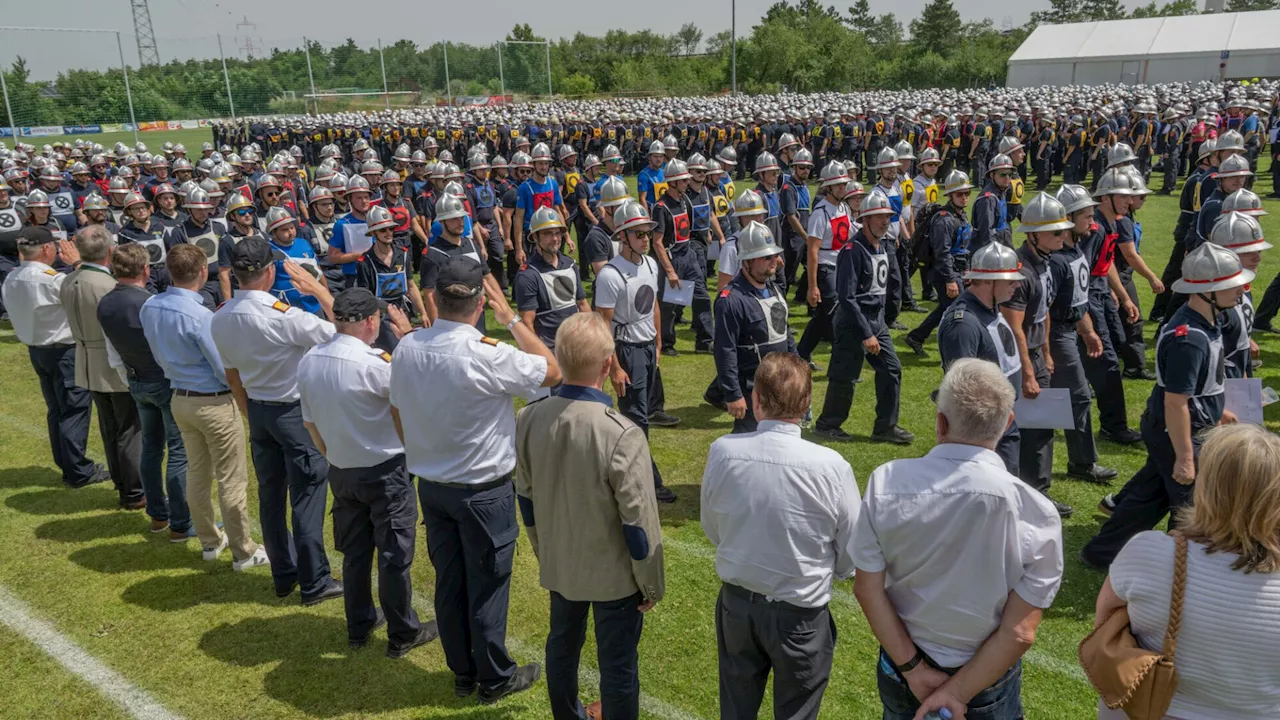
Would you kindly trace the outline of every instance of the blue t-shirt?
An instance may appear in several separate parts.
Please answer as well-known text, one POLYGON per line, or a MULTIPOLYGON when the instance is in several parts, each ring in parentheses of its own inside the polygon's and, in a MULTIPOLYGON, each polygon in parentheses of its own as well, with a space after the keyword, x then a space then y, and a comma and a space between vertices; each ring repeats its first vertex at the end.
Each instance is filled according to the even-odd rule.
POLYGON ((531 217, 536 210, 543 207, 559 207, 563 202, 558 183, 550 177, 539 183, 531 177, 519 186, 517 193, 517 201, 516 208, 524 211, 523 220, 523 231, 529 233, 531 217))
MULTIPOLYGON (((318 315, 322 312, 320 302, 313 296, 305 295, 295 288, 284 268, 284 260, 278 260, 276 264, 276 277, 270 293, 290 305, 318 315)), ((296 262, 318 279, 323 279, 322 272, 310 242, 299 236, 288 246, 282 245, 274 241, 270 242, 271 247, 296 262)))
MULTIPOLYGON (((349 212, 335 222, 329 242, 329 246, 336 249, 340 252, 347 252, 347 227, 352 226, 351 232, 363 234, 367 228, 367 220, 357 219, 349 212)), ((340 265, 344 276, 355 276, 357 272, 358 262, 348 262, 340 265)))

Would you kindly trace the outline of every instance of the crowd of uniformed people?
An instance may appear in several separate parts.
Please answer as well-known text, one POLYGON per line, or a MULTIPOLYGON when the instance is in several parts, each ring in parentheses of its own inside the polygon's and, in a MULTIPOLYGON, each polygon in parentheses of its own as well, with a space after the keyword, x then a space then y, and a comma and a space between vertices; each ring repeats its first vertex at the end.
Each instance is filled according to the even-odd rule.
POLYGON ((277 597, 299 592, 303 606, 344 597, 350 646, 360 648, 385 624, 391 658, 439 637, 459 695, 492 702, 533 685, 541 666, 516 664, 503 643, 518 509, 552 595, 546 678, 554 717, 637 717, 641 618, 664 594, 658 504, 676 501, 650 448, 650 428, 680 425, 665 407, 661 357, 705 353, 706 402, 733 417, 733 434, 713 443, 702 486, 702 517, 724 585, 717 608, 722 717, 755 717, 771 669, 778 717, 816 717, 830 670, 834 633, 827 610, 833 580, 860 572, 857 595, 883 647, 878 665, 886 718, 997 705, 996 717, 1020 717, 1020 640, 983 653, 1009 623, 1032 634, 1063 576, 1061 522, 1073 509, 1050 497, 1055 431, 1018 427, 1011 404, 1053 387, 1070 391, 1067 477, 1108 485, 1118 472, 1099 464, 1098 440, 1147 447, 1146 465, 1100 507, 1111 518, 1079 553, 1085 565, 1107 569, 1128 541, 1192 499, 1198 451, 1209 428, 1236 420, 1224 406, 1224 380, 1254 374, 1260 333, 1280 308, 1280 285, 1273 284, 1255 314, 1250 286, 1265 251, 1256 165, 1267 147, 1275 85, 1268 83, 592 102, 477 110, 456 108, 218 123, 197 156, 179 144, 106 148, 82 141, 0 150, 0 264, 4 309, 41 382, 54 461, 71 489, 111 480, 122 508, 147 512, 151 530, 178 544, 196 537, 210 562, 229 548, 235 571, 268 566, 277 597), (863 499, 843 457, 800 437, 801 425, 825 443, 855 440, 844 428, 865 365, 875 374, 873 442, 912 445, 921 431, 902 427, 900 343, 920 357, 935 330, 944 379, 930 455, 877 469, 863 499), (1162 274, 1143 257, 1141 212, 1151 174, 1163 172, 1163 193, 1179 192, 1180 214, 1162 274), (931 554, 902 540, 913 522, 969 517, 987 495, 982 526, 1000 513, 1028 529, 1024 539, 939 529, 931 554), (919 604, 951 602, 892 559, 952 578, 992 622, 966 622, 919 604), (595 615, 603 704, 582 708, 576 672, 589 609, 595 615), (419 619, 409 577, 420 519, 435 570, 434 620, 419 619), (1124 381, 1156 381, 1138 427, 1130 427, 1124 381), (248 529, 246 449, 257 478, 261 545, 248 529), (831 347, 825 398, 810 401, 815 349, 831 347), (343 555, 342 580, 333 577, 323 545, 331 491, 334 544, 343 555), (92 406, 105 447, 105 467, 85 456, 92 406), (1133 274, 1158 296, 1145 325, 1133 274), (486 336, 486 312, 514 338, 514 345, 486 336), (796 307, 809 313, 798 343, 789 324, 796 307), (693 347, 677 348, 679 323, 691 323, 693 347), (959 501, 928 481, 934 474, 955 486, 959 501), (903 482, 935 501, 903 500, 903 482))

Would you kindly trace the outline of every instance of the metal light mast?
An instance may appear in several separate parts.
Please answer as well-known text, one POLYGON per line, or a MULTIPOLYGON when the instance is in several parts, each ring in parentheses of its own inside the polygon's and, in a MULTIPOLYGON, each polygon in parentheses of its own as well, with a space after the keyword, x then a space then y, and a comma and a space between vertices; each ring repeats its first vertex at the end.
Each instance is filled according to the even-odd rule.
POLYGON ((148 0, 130 0, 132 11, 140 66, 159 65, 160 61, 149 9, 148 0))

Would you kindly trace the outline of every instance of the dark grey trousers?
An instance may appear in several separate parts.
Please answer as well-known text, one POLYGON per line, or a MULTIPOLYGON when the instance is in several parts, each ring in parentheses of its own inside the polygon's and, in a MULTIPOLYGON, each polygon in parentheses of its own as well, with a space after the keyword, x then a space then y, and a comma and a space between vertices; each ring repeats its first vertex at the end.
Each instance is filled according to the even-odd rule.
POLYGON ((778 720, 810 720, 818 717, 823 694, 829 679, 837 631, 828 608, 803 608, 783 602, 770 602, 762 596, 725 583, 717 599, 716 626, 719 661, 720 715, 721 720, 753 720, 757 719, 770 672, 774 673, 774 717, 778 720))

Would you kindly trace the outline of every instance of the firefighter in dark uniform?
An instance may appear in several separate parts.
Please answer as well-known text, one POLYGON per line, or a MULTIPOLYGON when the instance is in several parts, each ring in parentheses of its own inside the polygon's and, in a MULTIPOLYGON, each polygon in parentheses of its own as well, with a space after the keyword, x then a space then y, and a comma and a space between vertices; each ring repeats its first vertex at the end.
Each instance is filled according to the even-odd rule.
MULTIPOLYGON (((664 281, 660 286, 659 300, 663 300, 667 291, 679 287, 681 280, 694 283, 692 305, 695 351, 702 351, 710 347, 712 336, 710 299, 706 289, 705 256, 704 247, 696 246, 692 234, 692 219, 693 209, 686 195, 690 175, 686 164, 680 160, 670 160, 665 169, 666 190, 652 209, 653 219, 657 224, 653 250, 664 271, 664 281)), ((675 349, 675 316, 679 306, 663 302, 662 313, 663 354, 674 356, 679 354, 675 349)))
POLYGON ((1181 265, 1186 253, 1186 238, 1189 232, 1194 232, 1194 225, 1200 206, 1200 202, 1197 193, 1204 175, 1210 171, 1212 157, 1216 151, 1216 139, 1209 139, 1198 143, 1196 165, 1188 175, 1179 194, 1179 216, 1173 232, 1174 240, 1169 259, 1160 279, 1167 290, 1155 298, 1150 314, 1151 322, 1162 323, 1174 295, 1171 284, 1180 277, 1181 265))
POLYGON ((720 291, 715 306, 714 354, 719 392, 734 420, 733 433, 754 432, 758 426, 751 403, 755 372, 764 356, 772 352, 796 352, 795 342, 788 324, 788 307, 782 290, 774 281, 783 251, 767 227, 759 223, 752 223, 739 232, 737 242, 740 270, 729 285, 720 291))
POLYGON ((1235 416, 1225 409, 1226 358, 1218 316, 1233 309, 1255 274, 1242 267, 1236 253, 1208 242, 1186 256, 1181 279, 1174 283, 1174 291, 1190 296, 1163 327, 1156 341, 1156 380, 1142 418, 1142 436, 1147 448, 1147 462, 1127 483, 1110 518, 1080 552, 1080 561, 1089 566, 1105 570, 1132 535, 1153 528, 1169 513, 1171 527, 1178 524, 1177 510, 1191 502, 1199 447, 1206 432, 1221 423, 1235 422, 1235 416))
POLYGON ((165 264, 168 249, 175 242, 166 226, 153 216, 151 204, 140 194, 130 191, 126 197, 124 206, 126 221, 121 228, 118 238, 119 243, 136 242, 147 249, 150 262, 150 278, 148 288, 153 294, 164 292, 169 285, 169 274, 165 264))
POLYGON ((925 356, 924 342, 941 321, 945 311, 963 289, 962 275, 967 268, 972 230, 965 213, 973 188, 966 173, 954 169, 942 184, 941 191, 947 203, 932 214, 924 227, 925 217, 918 218, 917 233, 927 233, 927 253, 916 259, 927 266, 922 280, 934 288, 938 300, 934 308, 916 328, 906 334, 904 342, 918 356, 925 356))
POLYGON ((863 199, 859 208, 860 229, 857 235, 841 248, 837 256, 834 338, 828 388, 821 415, 815 427, 815 434, 833 440, 849 440, 853 437, 841 428, 849 413, 854 394, 854 383, 860 375, 864 360, 871 364, 876 374, 876 420, 871 437, 872 441, 906 445, 914 441, 914 435, 898 426, 902 371, 885 319, 886 299, 891 269, 889 255, 895 251, 882 241, 887 237, 894 209, 885 195, 870 192, 863 199))
POLYGON ((1163 115, 1163 126, 1157 141, 1156 151, 1160 154, 1163 170, 1163 185, 1158 194, 1165 195, 1171 195, 1177 183, 1183 134, 1183 127, 1180 121, 1181 114, 1176 107, 1169 107, 1163 115))
MULTIPOLYGON (((1048 260, 1050 254, 1062 248, 1075 223, 1067 218, 1064 206, 1053 197, 1043 192, 1027 203, 1019 230, 1026 234, 1026 242, 1015 251, 1018 257, 1020 279, 1010 299, 1001 305, 1001 312, 1013 333, 1021 363, 1021 396, 1035 398, 1050 385, 1050 365, 1047 323, 1050 296, 1048 260)), ((1050 429, 1028 429, 1021 430, 1019 448, 1020 479, 1047 497, 1052 478, 1054 430, 1050 429)), ((1072 515, 1071 507, 1049 498, 1062 518, 1072 515)))
MULTIPOLYGON (((1021 362, 1012 329, 997 308, 1010 299, 1021 280, 1018 257, 1014 250, 1000 243, 992 243, 972 254, 969 268, 962 278, 969 282, 968 288, 951 304, 938 328, 938 343, 944 373, 957 359, 974 358, 996 363, 1017 394, 1020 390, 1021 362)), ((1012 423, 994 449, 1004 461, 1008 473, 1019 476, 1020 436, 1016 423, 1012 423)))
POLYGON ((1008 155, 996 154, 988 168, 988 177, 982 191, 973 203, 972 216, 973 236, 970 245, 970 252, 975 253, 990 243, 997 243, 1012 248, 1012 230, 1009 223, 1007 194, 1016 172, 1012 159, 1008 155))
MULTIPOLYGON (((1247 287, 1236 306, 1220 316, 1226 359, 1226 377, 1236 379, 1254 377, 1252 364, 1254 355, 1258 352, 1258 346, 1250 337, 1254 314, 1254 308, 1251 290, 1247 287)), ((1242 212, 1227 210, 1211 232, 1209 242, 1226 248, 1237 254, 1243 268, 1256 273, 1261 261, 1261 251, 1273 248, 1271 244, 1265 241, 1261 227, 1257 219, 1242 212)), ((1232 195, 1251 191, 1242 190, 1232 195)))
POLYGON ((388 310, 382 313, 380 328, 373 345, 383 351, 392 352, 405 331, 403 323, 397 333, 396 322, 406 323, 409 316, 426 317, 426 311, 417 287, 412 282, 413 256, 410 247, 397 241, 394 233, 398 221, 383 207, 373 207, 368 214, 366 235, 373 237, 373 245, 362 257, 357 266, 356 286, 366 288, 377 298, 387 304, 388 310))

